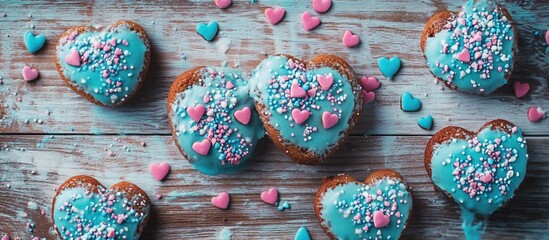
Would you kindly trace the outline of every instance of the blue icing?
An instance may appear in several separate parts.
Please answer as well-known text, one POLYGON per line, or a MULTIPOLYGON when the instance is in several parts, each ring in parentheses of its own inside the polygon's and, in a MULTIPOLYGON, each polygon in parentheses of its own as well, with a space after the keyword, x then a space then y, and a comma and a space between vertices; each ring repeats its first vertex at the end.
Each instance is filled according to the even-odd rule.
POLYGON ((427 39, 425 49, 427 64, 434 75, 454 85, 460 91, 481 94, 487 94, 508 83, 504 76, 511 73, 513 66, 514 51, 516 47, 516 36, 510 20, 506 18, 499 7, 490 0, 469 0, 463 7, 461 14, 452 17, 442 31, 427 39))
POLYGON ((256 68, 250 81, 252 88, 252 95, 256 101, 266 106, 264 114, 268 115, 270 125, 278 129, 282 138, 292 144, 313 152, 320 156, 328 153, 331 148, 337 145, 342 136, 349 128, 349 120, 353 115, 353 111, 355 107, 355 98, 352 87, 348 79, 334 68, 323 67, 306 70, 302 63, 292 61, 285 56, 271 56, 266 59, 256 68), (291 113, 296 109, 302 111, 306 110, 310 113, 309 117, 299 125, 291 113), (337 123, 327 129, 323 123, 323 114, 337 114, 337 123), (333 78, 333 84, 325 91, 317 80, 319 76, 333 78), (295 83, 307 93, 301 97, 292 97, 292 87, 295 83))
POLYGON ((461 217, 463 222, 462 225, 462 229, 464 233, 465 237, 466 240, 479 240, 481 239, 481 235, 483 234, 486 227, 486 220, 481 220, 480 222, 476 223, 475 222, 476 218, 475 217, 475 213, 471 212, 465 208, 461 208, 461 217))
POLYGON ((177 94, 176 99, 170 104, 171 112, 170 116, 175 135, 179 145, 194 168, 205 174, 214 175, 222 173, 233 173, 239 171, 249 159, 256 147, 258 142, 264 135, 264 130, 253 104, 253 100, 249 95, 249 87, 241 72, 230 68, 213 68, 207 67, 202 70, 200 82, 177 94), (194 143, 200 143, 208 138, 212 143, 205 156, 193 148, 194 143), (235 113, 247 107, 250 111, 250 118, 247 124, 242 123, 235 117, 235 113), (204 107, 204 112, 199 121, 195 121, 187 111, 189 107, 194 108, 199 106, 204 107), (226 86, 232 84, 232 89, 226 86))
POLYGON ((63 190, 57 195, 53 213, 53 218, 56 226, 63 239, 118 239, 137 240, 139 237, 140 226, 147 217, 149 207, 143 198, 136 196, 128 200, 125 196, 123 192, 117 192, 100 187, 98 189, 98 193, 94 193, 85 188, 78 187, 63 190), (133 207, 144 207, 142 212, 136 212, 133 207))
POLYGON ((411 195, 406 188, 406 185, 398 179, 392 178, 382 178, 368 185, 362 183, 352 182, 329 189, 322 195, 321 202, 322 207, 320 214, 323 221, 320 223, 327 228, 337 239, 351 240, 356 239, 398 239, 405 227, 412 205, 412 200, 411 195), (384 225, 380 225, 375 216, 377 214, 382 214, 389 217, 389 221, 384 225))
POLYGON ((137 88, 142 80, 140 74, 145 68, 145 55, 148 50, 147 46, 139 33, 131 30, 125 25, 121 25, 115 28, 101 32, 95 31, 88 31, 78 34, 76 31, 69 36, 62 39, 57 47, 57 56, 63 72, 66 78, 70 79, 72 85, 82 90, 104 105, 111 106, 122 103, 137 90, 137 88), (80 56, 81 65, 70 64, 64 59, 76 49, 80 56))
POLYGON ((514 127, 508 133, 500 129, 494 130, 486 128, 479 132, 477 137, 469 137, 465 139, 453 139, 435 147, 431 161, 432 177, 433 182, 444 191, 449 193, 462 208, 480 215, 489 215, 502 206, 505 202, 513 197, 515 191, 524 179, 528 157, 526 144, 526 140, 523 138, 521 129, 514 127))

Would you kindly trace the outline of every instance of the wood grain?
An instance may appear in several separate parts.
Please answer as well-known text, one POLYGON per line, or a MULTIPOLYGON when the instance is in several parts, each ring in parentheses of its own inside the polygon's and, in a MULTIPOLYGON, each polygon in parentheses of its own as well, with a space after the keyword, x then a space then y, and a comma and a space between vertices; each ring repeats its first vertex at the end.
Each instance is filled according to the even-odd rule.
POLYGON ((419 40, 425 23, 434 12, 443 8, 457 9, 462 1, 391 0, 381 1, 336 1, 331 11, 321 16, 322 26, 309 33, 304 32, 298 16, 304 11, 311 11, 310 1, 264 1, 254 4, 240 0, 227 10, 215 9, 212 1, 176 2, 160 4, 149 2, 108 4, 104 2, 81 1, 76 4, 57 3, 53 12, 49 1, 5 1, 0 7, 0 13, 6 12, 8 16, 0 18, 0 76, 4 77, 4 85, 0 85, 0 99, 4 114, 0 131, 6 133, 30 132, 36 133, 149 134, 169 134, 165 110, 167 93, 172 81, 182 72, 194 66, 209 65, 219 66, 226 60, 229 66, 238 65, 249 73, 267 54, 285 53, 306 59, 320 53, 334 53, 348 60, 358 74, 378 76, 383 85, 377 92, 377 100, 365 108, 359 125, 352 134, 431 134, 415 126, 415 122, 419 116, 430 114, 435 118, 435 130, 451 123, 469 128, 476 128, 486 121, 503 116, 525 129, 528 135, 549 135, 548 123, 532 124, 526 119, 526 110, 531 104, 549 108, 548 75, 547 61, 549 53, 542 45, 541 37, 534 38, 534 30, 544 31, 547 27, 542 19, 549 19, 549 5, 539 1, 510 1, 505 4, 516 20, 520 39, 520 53, 512 79, 531 83, 532 91, 522 100, 516 100, 509 85, 491 96, 468 95, 449 90, 441 90, 442 84, 435 85, 420 51, 419 40), (72 26, 87 24, 105 26, 121 18, 139 22, 150 36, 153 54, 148 79, 139 95, 126 107, 107 109, 95 106, 71 91, 59 77, 53 62, 57 35, 72 26), (384 79, 377 68, 377 59, 382 56, 390 57, 395 55, 403 58, 403 68, 393 81, 384 79), (28 29, 48 37, 47 47, 35 55, 27 53, 21 38, 28 29), (218 21, 221 29, 217 40, 211 43, 204 41, 194 30, 198 21, 218 21), (399 110, 400 95, 408 90, 423 101, 424 107, 419 113, 405 113, 399 110), (267 6, 286 6, 287 12, 283 21, 275 26, 268 24, 262 12, 267 6), (20 71, 26 63, 40 70, 41 80, 30 84, 21 80, 20 71), (348 28, 362 38, 361 47, 349 49, 342 46, 341 37, 348 28), (33 119, 42 120, 42 124, 33 123, 33 119), (226 46, 230 47, 226 53, 222 51, 226 46))
MULTIPOLYGON (((107 186, 123 180, 135 183, 148 193, 153 200, 153 215, 144 239, 192 239, 215 238, 224 226, 230 228, 235 239, 266 239, 270 236, 280 239, 291 239, 300 226, 307 226, 314 239, 326 239, 314 215, 313 200, 323 177, 344 172, 363 180, 374 169, 392 168, 400 172, 409 184, 414 198, 413 216, 404 234, 404 239, 429 239, 443 237, 449 239, 462 238, 458 207, 443 194, 433 190, 433 186, 423 167, 423 150, 428 138, 420 136, 351 137, 327 164, 316 167, 298 166, 283 155, 270 143, 266 143, 251 164, 242 174, 211 177, 196 172, 180 155, 170 136, 53 136, 3 136, 0 141, 8 143, 9 151, 4 147, 0 153, 5 159, 0 168, 0 233, 8 232, 16 236, 27 237, 24 224, 32 219, 36 222, 36 236, 52 238, 46 231, 51 226, 50 203, 55 193, 54 188, 73 175, 86 174, 94 176, 107 186), (291 203, 291 209, 280 212, 274 207, 263 203, 259 197, 260 193, 271 187, 278 187, 281 199, 291 203), (158 161, 170 162, 172 169, 165 182, 154 181, 148 170, 148 164, 158 161), (208 201, 222 191, 231 193, 231 206, 227 211, 216 209, 208 201), (27 207, 29 201, 35 202, 49 213, 44 217, 38 215, 27 207), (104 148, 115 153, 113 157, 108 156, 104 148), (155 200, 156 193, 164 196, 159 200, 155 200), (140 142, 146 142, 146 147, 141 147, 140 142)), ((530 161, 525 181, 509 205, 491 217, 485 237, 491 239, 543 238, 548 232, 549 214, 547 203, 549 196, 549 184, 546 180, 549 172, 549 163, 545 156, 549 155, 549 137, 530 137, 529 146, 530 161)))
POLYGON ((463 1, 437 0, 385 0, 373 1, 351 0, 334 1, 333 8, 321 16, 322 26, 309 33, 305 33, 298 18, 303 11, 312 11, 310 1, 284 0, 237 1, 227 10, 219 10, 208 0, 151 2, 77 1, 0 1, 0 108, 0 235, 30 239, 31 234, 25 226, 28 222, 36 223, 34 235, 54 240, 49 207, 57 186, 73 175, 90 174, 107 186, 124 179, 142 187, 153 200, 153 216, 143 239, 217 239, 222 231, 231 231, 233 239, 292 239, 299 226, 306 226, 314 239, 327 239, 314 215, 313 198, 323 177, 344 172, 363 180, 374 169, 391 168, 400 172, 412 188, 414 199, 414 213, 403 239, 462 239, 458 207, 441 193, 435 191, 423 167, 423 150, 431 134, 449 124, 475 130, 485 122, 497 118, 507 119, 523 128, 528 136, 530 158, 526 178, 515 198, 507 207, 491 216, 485 239, 541 239, 549 237, 549 183, 547 179, 549 172, 549 122, 530 123, 526 117, 526 109, 532 105, 549 108, 548 69, 549 49, 534 32, 547 30, 549 7, 546 0, 513 0, 501 1, 510 11, 517 23, 520 51, 512 79, 530 83, 532 90, 523 100, 516 100, 509 85, 489 96, 468 95, 442 88, 441 84, 435 85, 419 49, 419 40, 425 23, 433 13, 448 8, 455 11, 463 1), (286 53, 306 59, 320 53, 336 54, 347 59, 358 74, 378 76, 382 83, 375 102, 366 106, 359 124, 338 152, 323 165, 315 167, 297 165, 283 155, 267 139, 249 167, 239 174, 210 177, 198 173, 182 157, 170 136, 165 107, 168 90, 173 80, 184 71, 198 65, 236 65, 250 73, 267 54, 286 53), (75 25, 105 26, 119 19, 138 21, 148 32, 152 45, 152 59, 148 79, 138 96, 126 106, 114 109, 97 107, 70 90, 59 77, 53 60, 57 35, 75 25), (377 67, 377 58, 396 56, 403 58, 403 67, 394 80, 383 79, 377 67), (260 200, 259 194, 270 187, 279 187, 282 200, 288 201, 293 209, 280 212, 260 200), (27 52, 23 43, 23 34, 29 30, 46 36, 48 40, 44 49, 34 56, 27 52), (216 20, 220 25, 220 32, 214 43, 205 42, 194 30, 197 23, 216 20), (399 108, 399 95, 408 90, 423 101, 423 109, 416 113, 404 113, 399 108), (148 171, 149 163, 162 161, 170 163, 173 169, 165 182, 156 182, 148 171), (287 14, 280 24, 273 26, 267 23, 262 11, 269 6, 284 6, 287 14), (217 210, 208 201, 221 191, 229 191, 232 201, 229 210, 217 210), (342 46, 341 37, 346 29, 362 37, 359 48, 348 49, 342 46), (23 82, 20 71, 26 63, 40 70, 40 79, 33 83, 23 82), (435 120, 435 129, 427 132, 416 125, 417 118, 431 113, 435 120), (32 209, 34 204, 47 212, 46 217, 32 209), (155 200, 156 193, 164 197, 155 200), (107 156, 111 150, 116 156, 107 156))

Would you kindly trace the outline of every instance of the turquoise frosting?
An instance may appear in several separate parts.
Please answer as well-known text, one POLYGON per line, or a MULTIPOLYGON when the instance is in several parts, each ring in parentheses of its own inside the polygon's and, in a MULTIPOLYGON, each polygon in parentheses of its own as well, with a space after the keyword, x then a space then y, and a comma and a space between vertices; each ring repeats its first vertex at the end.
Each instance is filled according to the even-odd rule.
POLYGON ((61 235, 62 239, 95 239, 102 240, 123 239, 130 240, 139 238, 138 227, 144 220, 148 213, 149 207, 145 201, 136 197, 128 200, 122 192, 116 192, 100 187, 98 193, 94 193, 85 188, 80 187, 66 189, 62 191, 57 195, 53 212, 53 217, 55 225, 61 235), (142 213, 138 213, 132 208, 135 206, 144 206, 142 213))
POLYGON ((520 128, 512 127, 509 134, 501 129, 493 130, 485 127, 477 136, 464 139, 453 139, 439 145, 435 146, 431 160, 432 178, 433 182, 440 188, 451 195, 456 202, 463 208, 480 215, 489 215, 495 211, 514 195, 514 191, 518 188, 525 176, 528 157, 526 143, 520 128))
POLYGON ((511 21, 505 17, 498 5, 490 0, 469 0, 463 7, 461 12, 457 16, 453 16, 443 30, 437 33, 426 41, 425 52, 427 63, 432 73, 437 77, 452 84, 460 91, 479 94, 487 94, 508 83, 504 76, 511 73, 513 65, 514 52, 516 48, 516 36, 511 21))
POLYGON ((336 186, 335 188, 329 189, 322 195, 320 202, 322 206, 320 213, 322 220, 321 224, 325 227, 338 239, 346 240, 361 239, 398 239, 405 227, 412 205, 412 200, 411 195, 408 191, 405 184, 398 179, 392 178, 382 178, 368 185, 362 183, 352 182, 336 186), (374 215, 379 211, 390 218, 387 225, 380 227, 375 226, 374 215))
POLYGON ((57 49, 57 57, 64 75, 70 81, 72 85, 82 90, 104 105, 109 106, 117 105, 123 102, 136 91, 142 80, 140 74, 144 69, 145 53, 149 51, 140 34, 130 29, 125 25, 120 25, 115 28, 101 32, 97 31, 87 31, 79 34, 75 32, 68 36, 61 39, 57 49), (71 54, 74 50, 78 50, 81 61, 81 66, 75 66, 67 63, 65 59, 67 55, 71 54))
POLYGON ((476 218, 475 213, 471 212, 468 210, 462 207, 461 210, 461 218, 463 222, 462 225, 462 229, 464 233, 465 237, 466 240, 480 240, 483 233, 487 225, 486 219, 484 219, 477 223, 475 223, 476 218))
POLYGON ((271 56, 261 62, 254 71, 250 83, 252 87, 252 96, 258 102, 266 106, 265 113, 269 117, 268 124, 278 129, 282 138, 292 144, 310 151, 320 156, 327 154, 331 148, 337 145, 342 136, 349 128, 348 119, 352 118, 355 105, 355 98, 353 89, 348 79, 334 68, 322 67, 311 69, 305 69, 302 63, 292 61, 285 56, 271 56), (326 112, 337 115, 338 119, 337 123, 328 129, 324 128, 322 116, 326 112), (305 122, 298 124, 291 114, 294 109, 309 111, 310 115, 305 122), (329 89, 323 90, 318 81, 319 76, 333 77, 333 83, 329 89), (305 97, 291 97, 291 88, 293 84, 297 84, 307 93, 305 97))
POLYGON ((264 136, 264 130, 253 104, 253 100, 249 95, 248 81, 244 80, 241 71, 229 68, 215 68, 207 67, 202 69, 200 82, 191 86, 182 92, 178 93, 174 102, 170 104, 171 110, 170 116, 175 135, 180 147, 194 168, 205 174, 212 175, 223 173, 234 173, 240 170, 250 158, 257 145, 258 141, 264 136), (193 145, 206 139, 215 141, 206 155, 201 155, 193 149, 193 145), (194 121, 187 111, 188 107, 196 107, 200 105, 206 109, 199 122, 194 121), (251 116, 249 122, 244 124, 235 118, 235 112, 247 107, 251 110, 251 116))

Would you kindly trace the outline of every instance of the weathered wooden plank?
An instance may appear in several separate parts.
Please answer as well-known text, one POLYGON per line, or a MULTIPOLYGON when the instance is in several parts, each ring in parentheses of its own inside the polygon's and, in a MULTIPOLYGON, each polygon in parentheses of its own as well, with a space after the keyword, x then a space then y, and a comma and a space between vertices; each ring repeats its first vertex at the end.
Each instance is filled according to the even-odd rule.
POLYGON ((54 5, 48 1, 3 1, 0 5, 0 14, 7 13, 6 17, 0 16, 0 74, 4 83, 0 88, 0 116, 3 133, 59 133, 168 134, 165 105, 168 88, 175 77, 185 70, 197 65, 220 65, 226 60, 229 66, 238 65, 249 73, 269 53, 287 53, 307 58, 319 53, 334 53, 345 57, 359 74, 381 76, 376 64, 378 57, 398 55, 404 60, 404 67, 394 81, 382 79, 382 88, 377 92, 378 98, 375 103, 367 106, 359 126, 352 132, 357 135, 370 134, 431 134, 416 126, 415 122, 419 116, 430 114, 435 118, 435 130, 452 123, 474 129, 492 118, 504 118, 518 124, 530 135, 549 135, 549 126, 546 121, 536 124, 528 122, 525 112, 530 105, 549 106, 547 48, 543 46, 541 37, 534 37, 533 31, 544 31, 549 14, 549 5, 541 1, 504 1, 517 22, 520 38, 520 49, 514 79, 529 82, 533 91, 522 100, 515 99, 509 86, 491 96, 474 96, 441 89, 441 85, 434 85, 433 78, 425 66, 418 44, 423 26, 432 13, 445 8, 457 9, 462 1, 393 0, 377 1, 336 1, 331 12, 321 15, 322 26, 308 34, 303 31, 299 18, 303 11, 311 11, 310 1, 263 1, 253 4, 248 1, 238 1, 228 10, 220 10, 214 7, 212 1, 196 1, 155 3, 146 1, 132 3, 97 1, 61 2, 54 5), (67 88, 59 77, 53 62, 57 35, 71 26, 86 24, 104 26, 118 19, 128 19, 140 22, 149 33, 153 47, 153 56, 149 78, 138 97, 127 106, 115 109, 106 109, 94 106, 67 88), (22 39, 23 33, 32 30, 48 37, 47 47, 35 55, 27 54, 22 39), (212 43, 205 42, 194 31, 197 22, 218 20, 221 30, 217 40, 212 43), (420 113, 404 113, 399 110, 399 96, 407 90, 423 100, 424 108, 420 113), (286 7, 287 15, 278 26, 270 26, 261 12, 272 4, 286 7), (360 48, 346 49, 341 44, 341 34, 348 29, 361 36, 362 42, 360 48), (20 70, 27 63, 40 70, 41 80, 30 84, 21 80, 20 70))
MULTIPOLYGON (((454 203, 441 193, 433 191, 433 186, 423 167, 423 148, 429 137, 416 136, 366 137, 351 137, 332 158, 329 163, 318 167, 300 166, 290 161, 268 142, 260 151, 252 164, 240 174, 209 177, 194 171, 179 153, 170 136, 127 136, 123 137, 105 136, 36 136, 2 135, 0 139, 0 217, 0 232, 29 239, 25 224, 31 220, 36 223, 35 234, 40 237, 53 237, 47 233, 51 225, 50 204, 56 187, 69 177, 78 174, 88 174, 94 176, 108 186, 122 180, 128 180, 141 186, 153 199, 153 217, 144 239, 215 239, 224 228, 231 229, 234 239, 291 239, 299 226, 307 226, 314 239, 327 239, 314 215, 313 202, 316 190, 324 176, 345 172, 362 179, 375 169, 392 168, 402 173, 411 187, 414 200, 413 216, 405 233, 405 239, 454 239, 462 237, 458 209, 454 203), (292 209, 280 213, 276 208, 263 203, 259 198, 260 192, 274 186, 280 190, 281 199, 290 202, 292 209), (165 182, 158 182, 148 173, 148 164, 160 161, 171 163, 172 169, 165 182), (230 210, 218 210, 209 203, 210 198, 221 191, 228 191, 232 198, 230 210), (45 217, 28 207, 29 201, 34 202, 48 213, 45 217), (113 157, 108 156, 104 148, 115 153, 113 157), (164 197, 160 201, 153 198, 159 193, 164 197), (146 147, 141 147, 140 142, 146 142, 146 147)), ((529 142, 530 161, 525 181, 513 200, 508 206, 491 217, 485 239, 539 239, 546 236, 549 222, 549 184, 546 180, 549 173, 548 147, 549 137, 530 137, 529 142)))

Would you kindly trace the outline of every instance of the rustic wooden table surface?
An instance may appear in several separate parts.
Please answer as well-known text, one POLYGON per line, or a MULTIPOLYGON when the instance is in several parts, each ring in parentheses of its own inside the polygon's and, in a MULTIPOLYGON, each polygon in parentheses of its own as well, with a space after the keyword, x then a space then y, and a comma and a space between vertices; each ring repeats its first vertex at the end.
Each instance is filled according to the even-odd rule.
POLYGON ((306 226, 314 239, 327 239, 313 212, 313 198, 323 177, 345 172, 362 179, 375 169, 388 168, 397 170, 405 177, 412 189, 414 200, 413 214, 404 233, 406 239, 462 238, 458 206, 440 192, 436 192, 423 167, 423 150, 430 135, 446 125, 457 125, 474 130, 490 119, 504 118, 521 126, 528 137, 530 159, 525 180, 510 205, 491 216, 485 235, 486 239, 532 239, 549 238, 549 120, 531 124, 525 114, 531 104, 549 108, 549 51, 535 31, 545 32, 549 18, 549 2, 545 0, 511 0, 502 2, 514 17, 518 28, 520 48, 513 79, 528 82, 533 90, 523 99, 516 100, 509 85, 489 96, 466 95, 437 86, 426 67, 418 45, 423 25, 433 13, 447 8, 457 10, 463 1, 425 0, 334 1, 331 11, 321 15, 321 26, 307 34, 301 26, 300 13, 312 10, 310 1, 301 0, 267 1, 236 1, 226 10, 217 9, 211 0, 202 1, 138 2, 87 1, 73 2, 27 1, 0 1, 0 147, 0 233, 29 240, 32 236, 54 240, 51 216, 51 202, 57 186, 73 175, 84 174, 94 176, 107 186, 122 180, 130 181, 142 187, 153 199, 153 212, 150 223, 142 239, 213 239, 232 235, 232 239, 292 239, 298 227, 306 226), (359 124, 339 150, 325 165, 315 167, 297 165, 281 154, 268 139, 249 167, 238 175, 205 176, 194 170, 178 151, 169 132, 166 113, 166 99, 169 86, 178 74, 196 65, 238 66, 249 73, 267 54, 286 53, 308 59, 318 53, 334 53, 347 59, 358 74, 378 76, 382 83, 375 101, 365 107, 359 124), (60 78, 55 68, 54 58, 57 35, 73 25, 105 26, 119 19, 138 21, 146 30, 152 43, 152 59, 148 78, 138 97, 126 106, 110 109, 95 106, 70 90, 60 78), (377 57, 400 56, 404 66, 394 80, 383 79, 377 67, 377 57), (271 187, 278 187, 281 199, 291 203, 291 210, 280 211, 262 202, 258 194, 271 187), (419 113, 406 113, 399 110, 399 97, 406 90, 422 99, 424 107, 419 113), (29 30, 47 37, 47 45, 37 54, 27 53, 22 35, 29 30), (216 40, 209 44, 194 32, 198 22, 219 22, 220 31, 216 40), (170 163, 172 170, 164 182, 153 180, 148 170, 149 163, 162 161, 170 163), (287 13, 282 22, 275 26, 268 24, 263 14, 264 9, 272 6, 285 6, 287 13), (215 209, 209 199, 222 191, 230 192, 232 200, 229 210, 215 209), (345 30, 351 30, 362 38, 360 47, 348 49, 341 45, 341 36, 345 30), (40 79, 30 84, 22 80, 21 69, 27 64, 40 70, 40 79), (417 118, 429 114, 435 118, 435 127, 431 132, 416 126, 417 118), (27 223, 35 224, 34 230, 29 233, 27 223), (153 197, 158 194, 164 196, 159 201, 153 197), (115 152, 115 156, 108 156, 107 151, 115 152))

